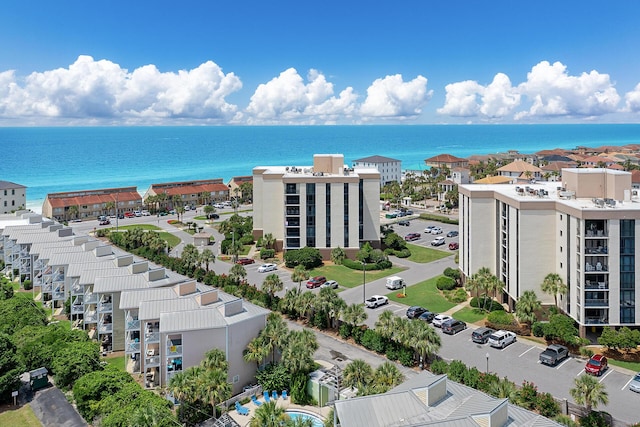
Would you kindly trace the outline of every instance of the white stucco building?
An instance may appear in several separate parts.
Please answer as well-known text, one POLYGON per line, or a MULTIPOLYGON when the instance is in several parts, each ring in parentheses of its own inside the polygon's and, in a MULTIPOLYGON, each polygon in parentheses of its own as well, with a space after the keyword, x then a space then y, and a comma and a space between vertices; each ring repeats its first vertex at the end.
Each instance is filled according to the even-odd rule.
POLYGON ((353 161, 353 168, 376 168, 380 174, 380 186, 382 187, 391 182, 396 182, 401 183, 402 173, 402 165, 400 160, 377 155, 359 159, 353 161))
POLYGON ((554 297, 541 291, 541 283, 549 273, 558 273, 568 287, 567 295, 558 295, 558 305, 579 324, 582 337, 589 331, 596 332, 604 326, 640 326, 640 293, 636 289, 638 281, 635 273, 640 267, 637 241, 640 234, 640 199, 637 191, 631 188, 631 173, 607 169, 576 169, 562 170, 563 182, 543 182, 526 185, 503 184, 499 185, 472 184, 459 186, 460 232, 460 268, 466 278, 486 266, 504 283, 504 301, 512 307, 525 290, 533 290, 544 304, 554 304, 554 297))

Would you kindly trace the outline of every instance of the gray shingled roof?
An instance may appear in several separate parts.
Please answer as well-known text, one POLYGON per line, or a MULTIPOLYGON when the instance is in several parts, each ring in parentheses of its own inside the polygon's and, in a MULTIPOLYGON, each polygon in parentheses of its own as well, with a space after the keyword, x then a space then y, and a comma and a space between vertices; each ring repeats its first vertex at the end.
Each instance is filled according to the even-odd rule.
POLYGON ((400 160, 395 159, 382 156, 378 155, 373 155, 375 156, 371 156, 359 159, 354 160, 353 162, 364 163, 383 163, 396 162, 400 162, 400 160))
POLYGON ((0 189, 4 190, 5 189, 10 189, 27 188, 27 187, 13 182, 0 180, 0 189))

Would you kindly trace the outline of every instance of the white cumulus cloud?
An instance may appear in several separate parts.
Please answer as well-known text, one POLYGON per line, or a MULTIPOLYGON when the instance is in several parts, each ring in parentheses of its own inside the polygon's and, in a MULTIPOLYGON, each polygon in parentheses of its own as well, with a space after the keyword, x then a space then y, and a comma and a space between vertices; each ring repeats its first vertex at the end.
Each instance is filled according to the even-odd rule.
POLYGON ((527 75, 527 81, 520 84, 518 88, 521 94, 527 96, 532 102, 530 109, 516 114, 517 119, 528 117, 581 116, 599 116, 616 111, 620 98, 608 74, 601 74, 595 70, 588 73, 583 72, 580 76, 572 76, 568 74, 566 66, 558 61, 553 64, 543 61, 533 67, 527 75))
POLYGON ((234 116, 238 107, 225 101, 225 97, 241 88, 243 83, 232 73, 226 74, 214 63, 209 61, 192 70, 162 73, 153 65, 144 66, 131 72, 108 60, 95 60, 89 56, 79 56, 77 60, 67 68, 61 68, 40 73, 35 72, 26 77, 23 82, 18 82, 13 72, 0 73, 0 93, 3 99, 0 104, 0 115, 7 117, 40 117, 92 119, 111 118, 130 119, 145 118, 191 118, 226 119, 234 116))
POLYGON ((310 70, 307 76, 307 84, 295 68, 289 68, 268 82, 259 85, 250 100, 246 113, 250 116, 249 121, 253 123, 268 122, 307 122, 312 123, 318 121, 333 122, 339 119, 352 116, 356 108, 356 101, 357 97, 351 87, 341 91, 338 97, 334 96, 334 85, 327 81, 324 75, 316 70, 310 70))
POLYGON ((640 112, 640 83, 635 86, 634 90, 631 91, 625 94, 625 111, 632 112, 640 112))
POLYGON ((392 118, 399 119, 414 118, 422 113, 422 108, 431 98, 433 92, 427 89, 427 79, 420 75, 408 82, 404 82, 402 75, 397 74, 392 76, 387 76, 382 79, 376 79, 367 90, 367 97, 360 108, 360 114, 364 119, 371 118, 392 118))
POLYGON ((474 81, 469 80, 465 81, 452 83, 445 86, 446 95, 444 107, 437 109, 438 113, 452 116, 465 117, 475 116, 479 114, 480 110, 479 101, 479 97, 484 90, 483 86, 474 81))
POLYGON ((477 116, 489 118, 501 118, 506 116, 512 112, 520 103, 520 96, 516 89, 512 86, 509 77, 502 73, 498 73, 494 77, 493 81, 488 85, 484 86, 475 81, 470 80, 449 84, 445 88, 446 92, 445 105, 436 111, 440 114, 444 114, 459 117, 472 117, 477 116))

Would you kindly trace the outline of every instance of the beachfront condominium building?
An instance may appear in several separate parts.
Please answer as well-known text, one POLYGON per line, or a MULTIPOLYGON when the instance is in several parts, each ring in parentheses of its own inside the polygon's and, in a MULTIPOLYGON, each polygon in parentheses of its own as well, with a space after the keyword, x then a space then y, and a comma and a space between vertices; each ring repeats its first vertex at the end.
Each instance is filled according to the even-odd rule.
POLYGON ((380 174, 376 168, 351 168, 344 165, 344 157, 340 154, 315 154, 312 166, 261 166, 253 169, 253 234, 256 239, 269 233, 273 235, 278 249, 290 250, 308 247, 318 248, 325 259, 329 259, 332 248, 342 247, 352 257, 364 242, 369 242, 374 247, 380 247, 380 174))
POLYGON ((26 203, 26 187, 22 185, 7 181, 0 180, 0 214, 6 214, 25 209, 26 203))
POLYGON ((460 269, 465 277, 469 277, 483 267, 489 268, 504 285, 503 301, 513 308, 516 302, 525 291, 532 290, 544 304, 555 304, 555 297, 542 292, 541 285, 547 275, 557 273, 568 287, 567 293, 555 296, 561 309, 578 322, 581 336, 598 331, 604 326, 640 326, 640 295, 636 273, 640 268, 640 257, 635 243, 640 235, 640 200, 637 190, 632 189, 631 173, 608 169, 563 169, 561 182, 538 182, 526 185, 505 184, 501 185, 470 184, 459 186, 460 232, 460 269))
POLYGON ((353 165, 354 168, 376 168, 380 174, 380 185, 381 187, 392 182, 401 183, 402 173, 402 162, 399 160, 377 155, 354 160, 353 165))
POLYGON ((125 187, 121 188, 115 188, 77 191, 58 193, 49 193, 43 203, 42 210, 42 215, 57 221, 67 221, 77 219, 94 219, 101 215, 113 215, 117 213, 131 212, 140 209, 142 205, 142 198, 135 187, 125 187))
POLYGON ((224 184, 222 178, 215 179, 152 184, 143 197, 144 202, 152 209, 154 206, 160 208, 174 208, 184 206, 194 206, 202 204, 207 204, 214 201, 221 201, 228 200, 229 196, 229 190, 228 186, 224 184))

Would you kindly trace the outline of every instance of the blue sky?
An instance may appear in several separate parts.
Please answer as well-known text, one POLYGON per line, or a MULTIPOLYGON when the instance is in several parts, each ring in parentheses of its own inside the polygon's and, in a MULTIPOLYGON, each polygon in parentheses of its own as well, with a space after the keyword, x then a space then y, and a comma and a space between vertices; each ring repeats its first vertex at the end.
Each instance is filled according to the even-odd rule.
POLYGON ((92 125, 269 124, 362 124, 395 123, 417 124, 462 123, 636 123, 640 121, 640 2, 618 0, 608 1, 415 1, 377 2, 327 0, 322 2, 278 1, 126 1, 92 2, 71 0, 66 2, 5 0, 0 17, 0 126, 92 125))

